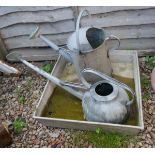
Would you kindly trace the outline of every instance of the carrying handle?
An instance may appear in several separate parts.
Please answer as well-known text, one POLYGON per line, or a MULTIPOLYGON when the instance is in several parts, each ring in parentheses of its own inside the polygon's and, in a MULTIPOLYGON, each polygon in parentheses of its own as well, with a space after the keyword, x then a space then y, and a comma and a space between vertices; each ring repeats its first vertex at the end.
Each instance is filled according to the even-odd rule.
POLYGON ((109 76, 105 74, 90 68, 87 68, 83 70, 82 73, 91 73, 96 75, 114 84, 117 86, 118 86, 125 89, 126 90, 131 93, 132 97, 132 99, 126 103, 127 106, 131 105, 133 103, 135 95, 135 93, 130 87, 123 83, 117 80, 112 78, 109 76))
POLYGON ((80 80, 83 84, 85 87, 89 89, 91 86, 92 85, 88 83, 83 76, 81 72, 79 61, 80 59, 79 60, 79 55, 81 50, 79 38, 79 33, 80 23, 81 17, 85 14, 83 13, 87 13, 89 16, 90 18, 90 15, 88 11, 89 10, 82 10, 79 14, 78 19, 77 17, 76 28, 76 39, 77 47, 77 51, 73 52, 75 51, 73 51, 72 57, 74 61, 73 61, 75 68, 77 74, 80 80))
POLYGON ((106 44, 109 40, 116 39, 117 41, 116 47, 115 45, 112 49, 111 47, 111 50, 115 50, 119 48, 120 46, 120 40, 117 36, 113 35, 111 35, 105 39, 105 42, 106 44))
POLYGON ((86 15, 83 13, 86 13, 90 19, 91 17, 91 16, 88 10, 84 9, 86 10, 82 10, 79 14, 78 19, 77 17, 76 28, 76 36, 77 50, 78 48, 80 52, 81 51, 79 37, 80 22, 82 17, 82 16, 86 15))

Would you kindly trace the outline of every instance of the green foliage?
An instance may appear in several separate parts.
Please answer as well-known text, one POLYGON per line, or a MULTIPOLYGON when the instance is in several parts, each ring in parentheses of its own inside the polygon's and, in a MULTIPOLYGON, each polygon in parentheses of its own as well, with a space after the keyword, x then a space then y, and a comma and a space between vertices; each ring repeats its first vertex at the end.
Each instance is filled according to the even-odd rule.
POLYGON ((143 101, 146 102, 151 98, 151 94, 149 93, 147 94, 146 92, 146 94, 142 96, 143 101))
POLYGON ((19 103, 21 104, 25 104, 26 100, 24 95, 22 95, 22 92, 20 87, 17 87, 16 89, 16 93, 18 100, 19 103))
POLYGON ((54 66, 53 64, 46 64, 42 66, 41 69, 48 73, 52 73, 51 72, 54 66))
POLYGON ((18 100, 20 102, 18 103, 24 104, 25 102, 26 101, 24 96, 19 96, 18 100))
POLYGON ((76 132, 75 134, 74 132, 74 137, 73 139, 75 144, 78 145, 80 146, 78 147, 82 147, 82 143, 83 143, 83 144, 88 142, 89 144, 93 144, 94 147, 99 148, 115 148, 126 147, 128 143, 130 137, 126 135, 116 133, 108 132, 107 133, 102 131, 102 129, 98 128, 97 128, 95 132, 92 132, 86 131, 82 133, 76 132), (80 141, 82 140, 84 142, 81 143, 80 141))
POLYGON ((17 87, 15 91, 16 91, 16 95, 19 96, 19 95, 21 92, 21 91, 20 87, 17 87))
POLYGON ((141 74, 141 79, 142 89, 149 89, 150 87, 150 82, 147 78, 147 77, 143 75, 143 77, 141 74))
POLYGON ((16 134, 17 133, 18 134, 22 132, 22 129, 26 127, 27 125, 25 119, 21 118, 17 118, 13 123, 13 127, 16 134))
POLYGON ((105 133, 101 132, 97 134, 93 132, 88 134, 89 140, 91 143, 95 145, 95 147, 100 148, 104 147, 105 148, 116 148, 125 147, 127 143, 128 137, 128 136, 116 133, 105 133))
POLYGON ((155 64, 155 56, 146 56, 145 58, 145 62, 147 69, 152 70, 154 68, 155 64))
POLYGON ((32 87, 33 81, 31 80, 27 80, 27 87, 30 88, 32 87))
POLYGON ((149 79, 144 75, 142 76, 141 77, 141 83, 142 89, 144 93, 144 95, 142 95, 142 98, 144 102, 148 101, 151 96, 151 89, 150 91, 151 85, 149 79))
POLYGON ((101 128, 97 128, 96 130, 96 134, 100 134, 102 131, 102 129, 101 128))

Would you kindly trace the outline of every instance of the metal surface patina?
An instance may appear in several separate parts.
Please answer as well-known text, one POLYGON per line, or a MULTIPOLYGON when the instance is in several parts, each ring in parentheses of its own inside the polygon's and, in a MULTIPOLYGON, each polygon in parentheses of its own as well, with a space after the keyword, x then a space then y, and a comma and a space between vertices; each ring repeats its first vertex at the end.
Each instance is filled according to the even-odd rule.
MULTIPOLYGON (((134 98, 134 94, 133 90, 126 85, 108 76, 111 72, 111 67, 109 58, 107 56, 107 50, 105 46, 107 41, 112 38, 116 38, 118 41, 118 47, 119 45, 119 38, 111 36, 105 39, 104 31, 101 29, 89 27, 87 28, 79 28, 81 16, 85 13, 89 12, 85 10, 80 12, 78 19, 77 18, 76 30, 71 36, 68 40, 68 46, 69 50, 65 50, 64 48, 60 48, 52 42, 50 41, 42 35, 39 35, 45 42, 57 51, 67 60, 73 63, 77 75, 81 83, 76 83, 66 82, 52 75, 47 73, 36 66, 33 65, 22 58, 22 55, 16 55, 16 53, 10 53, 7 57, 7 59, 17 59, 26 65, 54 83, 78 98, 83 101, 82 102, 84 114, 87 120, 92 121, 102 122, 117 123, 122 123, 126 116, 128 112, 128 108, 133 102, 134 98), (104 72, 101 72, 93 68, 87 68, 87 66, 83 69, 81 69, 80 62, 80 53, 93 53, 96 49, 95 54, 98 55, 97 49, 101 47, 102 45, 103 53, 103 58, 99 54, 100 60, 98 60, 104 63, 99 65, 103 67, 104 72), (93 84, 86 80, 83 73, 87 74, 91 74, 95 76, 95 78, 99 77, 103 80, 98 81, 93 84), (132 98, 130 101, 126 90, 132 94, 132 98)), ((38 33, 38 29, 29 37, 32 38, 38 33)), ((94 65, 97 61, 93 61, 94 65)))

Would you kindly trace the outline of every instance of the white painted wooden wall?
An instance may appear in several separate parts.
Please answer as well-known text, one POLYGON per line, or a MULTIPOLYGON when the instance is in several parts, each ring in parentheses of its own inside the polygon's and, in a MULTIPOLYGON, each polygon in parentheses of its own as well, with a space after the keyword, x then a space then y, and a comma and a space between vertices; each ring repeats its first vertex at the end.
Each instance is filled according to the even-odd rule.
MULTIPOLYGON (((101 6, 89 7, 83 6, 75 7, 65 6, 41 7, 26 7, 20 6, 16 7, 11 6, 7 7, 0 7, 0 32, 9 53, 10 52, 17 51, 24 54, 25 56, 38 55, 38 60, 42 59, 45 54, 49 55, 46 59, 50 59, 57 54, 49 48, 45 43, 38 38, 38 39, 29 40, 28 37, 31 32, 39 25, 41 29, 40 28, 40 32, 59 45, 64 45, 68 37, 75 29, 75 23, 78 13, 82 9, 88 9, 92 16, 91 21, 88 17, 83 17, 81 24, 82 26, 91 25, 104 28, 109 36, 111 34, 118 36, 121 40, 121 44, 120 49, 155 49, 155 7, 145 6, 136 7, 132 6, 125 6, 115 7, 101 6)), ((34 61, 36 59, 33 57, 34 61)))

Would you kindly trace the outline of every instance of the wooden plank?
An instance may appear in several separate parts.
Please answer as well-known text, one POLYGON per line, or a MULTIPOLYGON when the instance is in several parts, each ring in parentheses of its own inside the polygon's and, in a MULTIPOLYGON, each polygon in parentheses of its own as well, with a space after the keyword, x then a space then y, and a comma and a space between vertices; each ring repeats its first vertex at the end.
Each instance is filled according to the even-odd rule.
POLYGON ((148 49, 146 50, 139 50, 138 52, 138 56, 141 57, 147 56, 151 56, 155 55, 155 49, 148 49))
POLYGON ((155 22, 155 9, 148 9, 146 10, 141 10, 123 11, 115 12, 107 14, 102 14, 92 15, 92 18, 90 19, 86 17, 83 17, 81 21, 82 25, 89 26, 91 25, 99 27, 119 26, 132 25, 152 24, 154 24, 155 22))
POLYGON ((67 6, 1 6, 0 9, 0 16, 5 15, 10 13, 19 12, 23 12, 38 11, 44 11, 48 10, 46 11, 50 10, 54 10, 69 7, 67 6))
POLYGON ((84 9, 86 9, 91 13, 89 14, 94 14, 107 13, 119 11, 128 10, 133 10, 146 9, 155 8, 155 7, 151 6, 78 6, 79 10, 80 11, 84 9))
POLYGON ((73 20, 65 20, 67 21, 63 21, 54 23, 48 23, 32 24, 17 24, 4 28, 1 29, 1 33, 4 39, 12 37, 14 37, 22 35, 30 35, 36 28, 38 24, 40 27, 39 33, 40 32, 42 34, 54 34, 67 32, 71 32, 75 30, 75 26, 73 20))
MULTIPOLYGON (((149 24, 145 25, 133 26, 107 27, 102 29, 105 29, 107 36, 112 34, 115 35, 121 39, 134 38, 146 38, 155 37, 155 24, 149 24)), ((64 21, 55 23, 52 24, 48 23, 39 24, 40 26, 40 33, 43 34, 55 34, 59 33, 72 32, 75 30, 74 26, 74 22, 71 20, 66 20, 68 21, 64 21)), ((22 35, 28 35, 34 31, 37 25, 38 24, 19 24, 17 25, 13 25, 13 26, 1 29, 1 33, 4 39, 11 38, 9 37, 14 37, 22 35)))
POLYGON ((128 39, 135 38, 150 38, 155 37, 155 24, 151 25, 152 24, 147 24, 147 25, 131 26, 125 26, 111 27, 103 28, 105 31, 107 36, 112 35, 114 35, 120 38, 121 39, 126 39, 130 38, 128 39))
MULTIPOLYGON (((48 81, 45 87, 42 95, 36 108, 35 114, 36 113, 37 115, 41 115, 42 112, 44 107, 47 102, 47 101, 53 92, 54 88, 55 88, 55 84, 48 80, 48 81), (47 90, 49 90, 49 93, 46 93, 47 90), (38 107, 39 105, 39 109, 38 107)), ((60 56, 57 61, 52 71, 52 75, 56 76, 55 75, 57 76, 55 77, 60 77, 60 76, 62 72, 60 72, 60 68, 62 71, 66 64, 66 62, 62 56, 60 56), (59 65, 59 67, 55 67, 57 66, 58 63, 59 65), (61 61, 61 65, 60 63, 61 61)))
MULTIPOLYGON (((28 61, 38 61, 53 60, 57 60, 59 54, 55 51, 49 48, 25 48, 21 49, 15 49, 10 51, 10 52, 14 52, 22 54, 23 58, 28 61)), ((148 49, 144 50, 137 50, 138 54, 139 57, 148 56, 150 56, 155 55, 155 49, 148 49)), ((130 50, 126 50, 125 52, 130 52, 130 50)), ((122 61, 124 62, 123 59, 122 61)), ((13 60, 12 62, 14 62, 13 60)), ((16 62, 18 62, 17 60, 16 62)))
MULTIPOLYGON (((21 54, 24 59, 28 61, 39 61, 52 60, 56 60, 58 57, 59 53, 55 51, 50 48, 42 48, 44 49, 40 48, 42 49, 38 48, 39 49, 35 48, 22 48, 24 49, 19 49, 11 50, 10 53, 13 52, 21 54)), ((14 62, 16 61, 9 60, 9 61, 14 62)), ((18 62, 17 60, 16 62, 18 62)))
MULTIPOLYGON (((28 36, 21 36, 17 37, 9 38, 4 41, 6 45, 9 50, 17 48, 32 47, 48 47, 48 46, 44 41, 39 38, 35 38, 30 40, 28 36)), ((67 39, 70 35, 70 33, 66 33, 62 34, 48 35, 45 35, 48 39, 54 42, 55 44, 60 45, 66 44, 67 40, 67 39)))
MULTIPOLYGON (((17 48, 32 47, 48 47, 46 43, 43 42, 40 38, 29 40, 27 36, 20 36, 22 37, 10 38, 5 40, 5 43, 7 47, 9 50, 17 48)), ((140 49, 154 49, 155 47, 155 43, 154 45, 155 39, 155 38, 142 38, 138 39, 121 39, 121 44, 119 49, 123 50, 140 49)), ((67 40, 67 38, 71 35, 68 33, 66 34, 50 35, 48 36, 49 40, 53 41, 54 42, 58 45, 61 45, 66 44, 67 40)), ((112 40, 108 42, 108 46, 111 47, 115 46, 116 43, 117 42, 112 40)))
POLYGON ((4 43, 1 37, 1 34, 0 36, 0 59, 3 60, 5 59, 5 55, 6 56, 8 52, 4 43))
MULTIPOLYGON (((146 38, 148 39, 144 38, 140 38, 142 39, 122 39, 121 41, 120 48, 118 49, 123 50, 140 50, 144 49, 142 50, 149 49, 155 49, 155 38, 146 38)), ((109 47, 114 47, 116 45, 116 41, 109 41, 107 45, 109 47)))
POLYGON ((73 19, 74 17, 73 18, 73 13, 71 9, 69 8, 65 8, 60 10, 58 9, 59 10, 48 11, 32 12, 19 12, 6 15, 1 17, 0 20, 0 28, 2 28, 12 25, 20 23, 38 23, 51 22, 49 23, 57 22, 62 20, 73 19))

